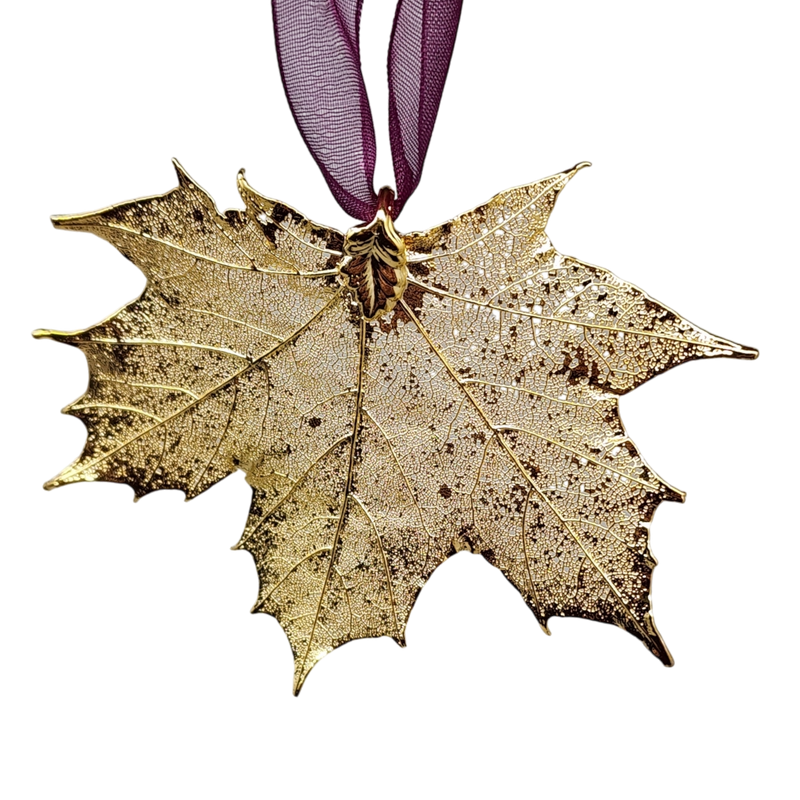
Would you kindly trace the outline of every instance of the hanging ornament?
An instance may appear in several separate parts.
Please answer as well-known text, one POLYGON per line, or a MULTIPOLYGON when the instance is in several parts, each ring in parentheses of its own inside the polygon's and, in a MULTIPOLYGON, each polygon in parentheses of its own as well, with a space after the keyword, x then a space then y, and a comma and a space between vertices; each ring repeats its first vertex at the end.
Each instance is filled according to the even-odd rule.
POLYGON ((659 503, 684 497, 650 470, 621 424, 617 398, 660 373, 688 360, 719 357, 756 358, 757 351, 707 333, 610 272, 558 253, 544 230, 557 198, 583 164, 540 181, 500 193, 483 205, 426 232, 397 233, 396 217, 419 181, 455 39, 460 1, 399 0, 389 53, 390 131, 398 195, 386 188, 374 194, 375 138, 358 56, 361 0, 273 0, 279 64, 292 112, 337 201, 361 223, 343 234, 255 191, 240 172, 238 184, 245 208, 223 213, 176 161, 178 186, 169 192, 82 215, 54 217, 55 227, 92 232, 110 242, 145 273, 148 282, 142 296, 96 326, 74 332, 35 332, 82 349, 91 370, 88 392, 65 410, 83 420, 89 435, 82 455, 45 487, 99 480, 127 483, 138 497, 159 489, 180 489, 191 499, 240 468, 253 490, 249 519, 238 547, 253 555, 261 584, 254 610, 274 615, 287 633, 295 658, 295 693, 324 654, 355 638, 389 636, 402 645, 409 613, 423 584, 443 561, 461 549, 481 554, 515 585, 545 631, 552 616, 574 616, 614 623, 637 637, 665 665, 673 662, 650 614, 649 590, 655 562, 648 549, 648 526, 659 503))

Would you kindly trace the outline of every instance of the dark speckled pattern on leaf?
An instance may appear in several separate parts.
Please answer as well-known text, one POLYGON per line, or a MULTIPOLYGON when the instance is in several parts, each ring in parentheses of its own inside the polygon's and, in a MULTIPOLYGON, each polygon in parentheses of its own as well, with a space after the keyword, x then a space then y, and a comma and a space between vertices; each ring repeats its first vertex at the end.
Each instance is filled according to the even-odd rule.
POLYGON ((254 490, 249 518, 239 546, 253 553, 261 584, 254 610, 274 615, 285 630, 295 655, 295 692, 319 659, 348 640, 386 635, 403 644, 406 622, 420 589, 438 565, 460 548, 480 553, 515 585, 543 627, 551 616, 578 616, 616 624, 640 639, 666 665, 672 661, 650 615, 649 593, 654 562, 648 548, 649 524, 659 503, 683 497, 646 465, 620 423, 617 396, 685 360, 723 356, 754 359, 756 352, 708 334, 609 272, 557 253, 544 230, 556 198, 578 168, 498 195, 486 204, 430 231, 403 236, 408 280, 394 309, 370 321, 341 271, 344 236, 254 192, 240 174, 245 209, 223 213, 178 165, 179 186, 163 195, 114 206, 97 213, 53 219, 57 227, 89 231, 106 239, 142 269, 149 281, 143 295, 95 327, 71 333, 37 332, 82 349, 90 366, 88 392, 65 410, 87 424, 85 451, 47 487, 95 479, 128 483, 138 497, 161 488, 180 489, 192 498, 239 468, 254 490))

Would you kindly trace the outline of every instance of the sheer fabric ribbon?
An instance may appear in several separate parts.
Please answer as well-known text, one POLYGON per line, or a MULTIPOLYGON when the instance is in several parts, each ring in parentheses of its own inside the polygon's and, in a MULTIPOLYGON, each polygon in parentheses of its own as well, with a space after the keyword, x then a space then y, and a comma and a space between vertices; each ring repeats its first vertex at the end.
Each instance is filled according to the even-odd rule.
MULTIPOLYGON (((338 203, 352 217, 365 221, 372 219, 379 203, 373 185, 376 151, 373 120, 361 70, 359 35, 362 0, 272 0, 276 45, 282 79, 292 113, 302 135, 338 203)), ((389 109, 389 130, 397 193, 393 208, 395 218, 418 185, 434 126, 455 41, 463 0, 398 0, 388 55, 389 109)))

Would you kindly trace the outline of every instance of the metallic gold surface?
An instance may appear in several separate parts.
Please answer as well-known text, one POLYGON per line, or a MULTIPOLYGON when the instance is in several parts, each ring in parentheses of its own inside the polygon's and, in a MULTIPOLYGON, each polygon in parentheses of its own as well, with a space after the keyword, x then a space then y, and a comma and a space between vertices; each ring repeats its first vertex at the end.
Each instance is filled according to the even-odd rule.
MULTIPOLYGON (((398 245, 381 263, 407 275, 407 285, 380 307, 353 289, 342 253, 356 238, 313 223, 286 205, 260 196, 239 176, 245 210, 222 213, 177 164, 179 187, 163 195, 114 206, 96 213, 53 218, 57 227, 89 231, 106 239, 141 268, 149 280, 142 296, 98 325, 74 333, 36 332, 81 348, 90 364, 88 392, 65 410, 86 422, 86 449, 46 487, 103 479, 130 484, 138 497, 161 488, 181 489, 191 499, 238 468, 254 489, 248 523, 238 546, 253 554, 261 583, 254 610, 275 615, 289 638, 295 657, 295 692, 321 657, 351 639, 386 635, 403 645, 406 623, 419 590, 439 564, 460 549, 480 553, 516 586, 544 629, 551 616, 578 616, 616 624, 640 639, 665 665, 673 662, 650 614, 649 590, 655 561, 648 551, 648 526, 659 503, 684 497, 648 468, 619 419, 617 396, 685 360, 719 357, 756 358, 756 351, 706 333, 611 273, 556 252, 544 231, 557 196, 580 167, 498 195, 488 203, 430 231, 404 235, 405 265, 398 245)), ((393 241, 390 215, 363 228, 393 241)))
POLYGON ((392 190, 385 186, 379 194, 379 208, 372 222, 352 228, 346 233, 343 246, 343 257, 338 267, 348 286, 352 289, 359 304, 361 315, 369 321, 392 310, 402 296, 407 284, 408 275, 406 265, 405 244, 394 228, 391 214, 392 190))

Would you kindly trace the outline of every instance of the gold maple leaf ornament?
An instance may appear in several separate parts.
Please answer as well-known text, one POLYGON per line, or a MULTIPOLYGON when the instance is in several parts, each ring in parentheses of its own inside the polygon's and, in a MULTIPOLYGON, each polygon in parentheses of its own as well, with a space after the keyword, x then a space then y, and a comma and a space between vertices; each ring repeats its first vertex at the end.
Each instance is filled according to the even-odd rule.
POLYGON ((252 553, 261 582, 255 610, 276 616, 295 653, 295 692, 321 657, 348 640, 386 635, 401 643, 417 594, 438 565, 462 548, 481 554, 514 584, 544 629, 552 616, 576 616, 616 624, 640 639, 665 665, 673 662, 651 616, 649 594, 654 561, 648 549, 649 524, 659 503, 683 498, 649 468, 621 425, 617 398, 655 375, 687 360, 718 357, 756 358, 756 351, 711 335, 605 270, 558 253, 544 230, 558 195, 580 167, 499 194, 489 202, 425 233, 396 234, 391 217, 391 195, 384 191, 376 219, 343 235, 255 192, 240 174, 244 209, 219 213, 211 199, 177 164, 178 187, 163 194, 83 215, 53 218, 57 227, 89 231, 106 239, 143 270, 148 284, 140 297, 95 327, 70 333, 36 332, 82 349, 90 367, 87 393, 65 410, 83 420, 89 432, 84 452, 46 487, 101 479, 129 484, 138 498, 156 489, 181 489, 190 499, 241 467, 254 491, 246 529, 237 547, 252 553))

